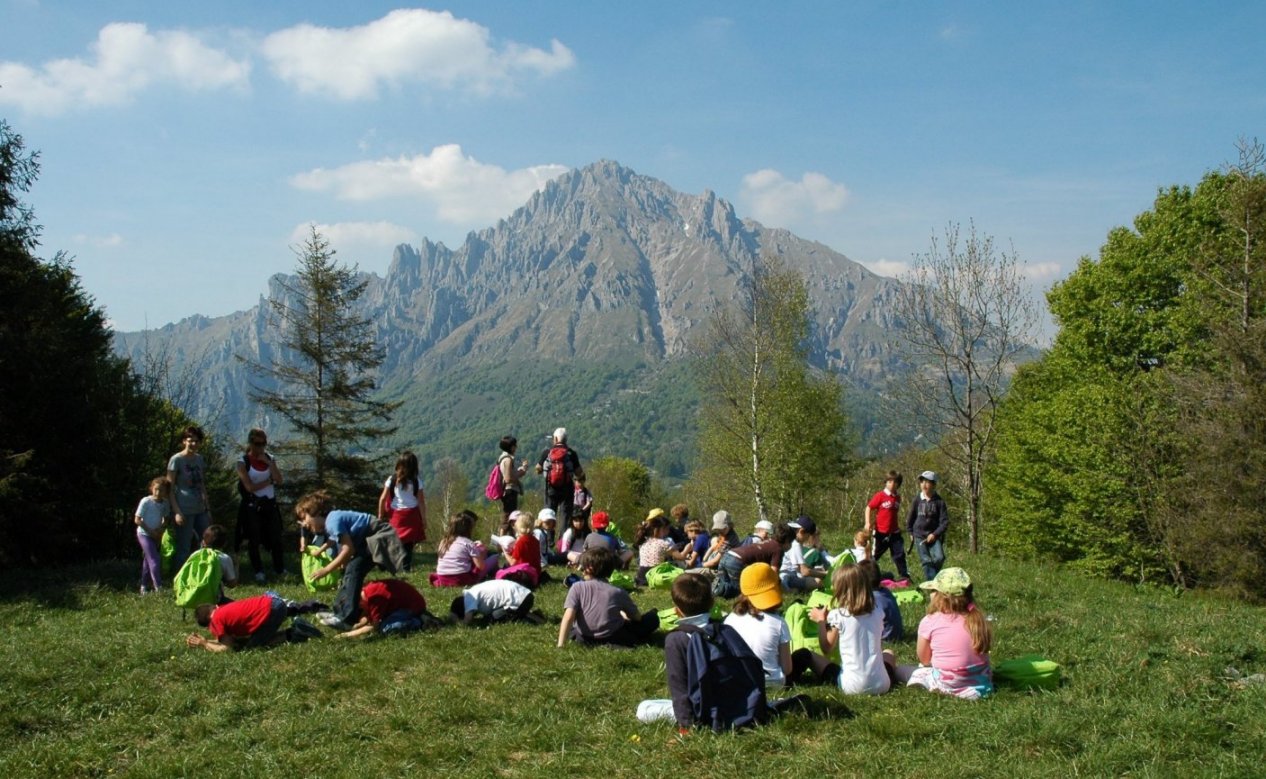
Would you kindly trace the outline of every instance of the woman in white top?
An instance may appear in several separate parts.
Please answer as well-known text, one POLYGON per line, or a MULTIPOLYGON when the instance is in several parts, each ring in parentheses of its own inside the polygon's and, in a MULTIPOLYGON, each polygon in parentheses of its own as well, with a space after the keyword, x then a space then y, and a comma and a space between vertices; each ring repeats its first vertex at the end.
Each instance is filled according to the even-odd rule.
POLYGON ((426 507, 424 490, 420 479, 418 459, 414 453, 406 450, 399 456, 393 473, 386 481, 379 500, 378 519, 388 519, 395 530, 405 551, 403 571, 411 571, 415 544, 426 541, 426 507))
POLYGON ((267 582, 260 551, 261 543, 267 547, 270 554, 274 576, 285 574, 282 544, 282 522, 276 499, 275 486, 282 484, 282 475, 274 458, 266 452, 267 436, 263 430, 256 428, 248 432, 248 446, 236 465, 239 482, 238 488, 240 500, 234 549, 239 549, 243 538, 248 542, 248 551, 256 582, 262 584, 267 582))

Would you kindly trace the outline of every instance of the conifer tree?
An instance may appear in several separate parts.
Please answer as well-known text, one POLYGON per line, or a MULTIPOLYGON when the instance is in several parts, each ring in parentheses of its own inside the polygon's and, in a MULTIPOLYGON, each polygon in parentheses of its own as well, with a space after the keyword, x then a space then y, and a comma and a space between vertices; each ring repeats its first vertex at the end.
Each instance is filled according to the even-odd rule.
POLYGON ((389 421, 398 404, 374 400, 374 373, 384 358, 375 343, 371 322, 356 313, 354 306, 366 289, 367 280, 358 279, 356 268, 339 263, 329 241, 313 225, 310 236, 294 250, 299 264, 293 281, 281 281, 282 292, 268 301, 282 349, 278 359, 251 364, 252 372, 263 382, 252 384, 251 398, 287 421, 299 439, 283 448, 289 455, 298 455, 307 467, 287 467, 296 476, 290 484, 297 489, 324 488, 345 499, 369 490, 367 482, 377 463, 368 456, 377 440, 396 431, 389 421))

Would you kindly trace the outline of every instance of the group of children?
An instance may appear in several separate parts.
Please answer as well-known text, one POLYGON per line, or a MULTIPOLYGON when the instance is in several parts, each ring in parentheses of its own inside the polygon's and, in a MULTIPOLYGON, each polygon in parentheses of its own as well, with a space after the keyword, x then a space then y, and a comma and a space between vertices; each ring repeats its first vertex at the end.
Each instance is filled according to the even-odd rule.
MULTIPOLYGON (((467 509, 451 517, 437 547, 437 566, 428 578, 433 587, 463 587, 450 605, 451 619, 468 624, 477 619, 543 621, 532 591, 548 579, 548 566, 572 567, 557 636, 558 647, 568 644, 632 646, 649 642, 660 627, 660 613, 640 611, 626 590, 607 580, 637 557, 636 584, 645 585, 648 572, 667 563, 682 570, 670 589, 677 623, 664 642, 670 699, 643 702, 637 714, 642 720, 672 719, 683 729, 696 724, 684 685, 685 636, 710 621, 716 598, 734 598, 732 610, 717 631, 732 631, 759 661, 766 683, 774 689, 809 682, 836 684, 846 694, 882 694, 896 684, 918 686, 964 698, 978 698, 992 691, 989 661, 991 626, 974 603, 972 581, 961 568, 944 568, 945 503, 936 493, 936 473, 920 474, 920 491, 901 526, 901 474, 892 471, 865 507, 865 524, 843 562, 824 549, 816 523, 806 515, 780 526, 761 520, 747 537, 739 538, 728 511, 715 512, 709 529, 678 505, 669 514, 654 508, 640 525, 630 546, 614 533, 607 512, 588 512, 593 500, 581 481, 575 488, 582 510, 572 512, 567 528, 558 536, 556 513, 547 507, 536 516, 513 509, 487 547, 474 537, 478 516, 467 509), (899 665, 883 641, 902 638, 900 611, 890 590, 882 585, 878 559, 889 551, 899 579, 908 580, 903 529, 910 533, 926 579, 919 587, 930 595, 927 613, 918 626, 917 665, 899 665), (785 596, 806 595, 828 590, 830 603, 803 610, 816 629, 818 647, 792 647, 792 633, 782 611, 785 596)), ((294 508, 304 535, 321 540, 335 555, 309 576, 315 581, 337 570, 342 574, 332 609, 321 620, 345 637, 406 632, 433 624, 424 596, 407 582, 396 579, 365 581, 373 565, 366 540, 377 521, 389 520, 406 549, 405 570, 411 569, 413 545, 426 539, 425 500, 416 457, 405 451, 382 489, 377 515, 336 509, 330 495, 320 491, 304 496, 294 508)), ((195 617, 214 637, 189 636, 188 644, 215 651, 307 638, 320 632, 298 619, 284 632, 284 619, 295 616, 295 606, 272 592, 197 608, 195 617)), ((170 478, 158 477, 135 512, 136 533, 143 552, 142 593, 163 587, 158 545, 171 513, 170 478)), ((203 546, 222 549, 228 536, 221 526, 211 526, 203 532, 203 546)), ((228 554, 223 585, 233 587, 238 579, 228 554)))

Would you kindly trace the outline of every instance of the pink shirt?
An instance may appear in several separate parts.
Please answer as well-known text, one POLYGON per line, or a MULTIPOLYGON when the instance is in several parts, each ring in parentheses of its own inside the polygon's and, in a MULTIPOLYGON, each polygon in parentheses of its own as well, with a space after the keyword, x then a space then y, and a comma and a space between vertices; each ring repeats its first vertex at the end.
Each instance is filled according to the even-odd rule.
POLYGON ((464 537, 457 537, 438 560, 436 567, 436 573, 440 575, 460 575, 472 571, 474 567, 474 558, 477 553, 477 548, 471 539, 464 537))
POLYGON ((960 614, 936 613, 925 616, 920 622, 918 628, 918 638, 929 640, 932 652, 931 666, 940 670, 961 671, 969 667, 988 663, 990 658, 975 651, 972 645, 971 636, 964 623, 964 616, 960 614))

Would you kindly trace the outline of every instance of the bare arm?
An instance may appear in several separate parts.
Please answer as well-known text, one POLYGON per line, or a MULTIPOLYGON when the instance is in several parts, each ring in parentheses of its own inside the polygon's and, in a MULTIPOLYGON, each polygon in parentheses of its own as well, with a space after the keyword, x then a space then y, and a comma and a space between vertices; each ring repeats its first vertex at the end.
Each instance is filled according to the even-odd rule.
POLYGON ((174 524, 178 526, 184 526, 184 518, 180 511, 179 505, 176 499, 175 491, 176 489, 176 472, 173 470, 168 470, 166 478, 169 486, 169 490, 172 503, 174 524))
POLYGON ((785 677, 790 677, 793 669, 791 656, 790 642, 779 644, 779 664, 785 677))
POLYGON ((391 500, 391 488, 385 484, 377 502, 378 509, 377 513, 378 519, 385 519, 384 515, 390 506, 391 500))
POLYGON ((351 537, 347 534, 343 534, 340 538, 340 549, 338 554, 330 563, 314 572, 310 578, 315 581, 327 575, 336 570, 342 569, 354 554, 351 537))
POLYGON ((825 607, 819 606, 810 611, 811 618, 818 626, 819 646, 823 654, 829 658, 837 645, 839 636, 838 630, 827 625, 827 611, 825 607))
POLYGON ((557 647, 561 648, 565 646, 572 626, 575 620, 575 608, 569 608, 564 611, 560 624, 557 642, 557 647))
POLYGON ((339 633, 334 636, 337 639, 347 639, 364 637, 373 633, 376 628, 367 617, 362 617, 353 629, 342 633, 339 633))
POLYGON ((920 636, 917 641, 916 653, 920 664, 927 665, 931 664, 932 654, 930 640, 920 636))
POLYGON ((196 633, 192 633, 187 636, 186 642, 189 647, 194 648, 200 647, 208 651, 217 653, 229 651, 235 649, 235 643, 231 636, 225 636, 222 641, 218 641, 206 638, 196 633))
POLYGON ((869 503, 865 506, 864 513, 864 530, 870 531, 872 527, 872 510, 869 503))

